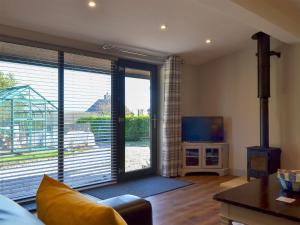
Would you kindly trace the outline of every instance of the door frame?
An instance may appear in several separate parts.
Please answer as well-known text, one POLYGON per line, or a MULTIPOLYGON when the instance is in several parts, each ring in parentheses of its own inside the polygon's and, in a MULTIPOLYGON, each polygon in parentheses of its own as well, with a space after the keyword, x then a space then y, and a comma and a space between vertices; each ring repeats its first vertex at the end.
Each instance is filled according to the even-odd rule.
POLYGON ((119 131, 118 139, 119 137, 118 160, 118 171, 117 180, 121 181, 133 179, 157 173, 157 141, 158 125, 157 121, 158 109, 158 83, 157 79, 158 71, 158 66, 156 65, 140 62, 123 59, 119 59, 117 63, 118 67, 119 87, 118 93, 119 99, 118 113, 119 131), (125 172, 125 68, 130 68, 134 69, 150 71, 151 75, 150 80, 150 91, 151 89, 150 100, 151 109, 150 118, 150 136, 151 134, 150 151, 151 151, 150 158, 151 166, 148 168, 129 172, 125 172))

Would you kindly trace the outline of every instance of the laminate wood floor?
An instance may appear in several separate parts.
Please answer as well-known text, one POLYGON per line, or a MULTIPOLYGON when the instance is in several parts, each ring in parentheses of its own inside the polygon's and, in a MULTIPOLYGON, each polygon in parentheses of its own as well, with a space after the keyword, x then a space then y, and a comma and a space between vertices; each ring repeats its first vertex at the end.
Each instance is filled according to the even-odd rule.
POLYGON ((231 176, 220 177, 218 176, 210 176, 199 175, 195 176, 188 176, 175 179, 178 179, 192 182, 195 184, 172 191, 153 196, 146 198, 151 202, 153 209, 153 215, 154 225, 220 225, 219 216, 219 210, 220 204, 212 199, 213 195, 221 190, 220 184, 235 178, 231 176))

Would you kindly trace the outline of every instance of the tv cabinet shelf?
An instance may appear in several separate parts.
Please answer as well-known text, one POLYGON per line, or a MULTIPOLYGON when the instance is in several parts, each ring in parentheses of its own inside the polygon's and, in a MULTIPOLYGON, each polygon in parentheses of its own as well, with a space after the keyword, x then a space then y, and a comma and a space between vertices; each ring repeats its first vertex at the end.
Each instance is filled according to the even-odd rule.
POLYGON ((217 173, 221 176, 227 175, 229 171, 228 164, 229 145, 226 143, 195 142, 183 142, 182 145, 183 166, 181 175, 184 176, 188 173, 195 172, 212 172, 217 173))

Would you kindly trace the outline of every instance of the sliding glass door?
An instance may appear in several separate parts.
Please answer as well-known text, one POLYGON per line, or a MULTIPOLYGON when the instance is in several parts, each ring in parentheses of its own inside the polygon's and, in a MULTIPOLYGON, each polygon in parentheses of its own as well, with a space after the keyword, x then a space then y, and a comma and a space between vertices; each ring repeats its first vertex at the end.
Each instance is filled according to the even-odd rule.
POLYGON ((120 179, 153 173, 156 171, 156 85, 157 66, 123 60, 115 61, 97 57, 44 49, 9 43, 0 41, 0 193, 16 200, 27 201, 35 196, 36 191, 44 174, 50 176, 75 188, 88 188, 95 185, 114 182, 120 179))
POLYGON ((58 54, 54 51, 22 46, 3 42, 0 42, 0 131, 1 138, 0 143, 0 193, 12 199, 22 199, 34 196, 40 181, 43 174, 57 174, 57 164, 58 150, 57 146, 58 112, 58 88, 57 65, 58 54))
POLYGON ((140 176, 156 172, 156 131, 157 127, 156 114, 156 98, 155 94, 156 88, 156 66, 146 64, 122 60, 119 62, 120 70, 120 92, 121 99, 120 112, 121 133, 120 158, 120 179, 126 179, 132 177, 140 176))
POLYGON ((64 120, 59 123, 63 125, 64 135, 64 141, 63 177, 62 181, 74 187, 80 187, 102 183, 115 180, 115 176, 113 160, 112 137, 111 137, 113 129, 111 115, 111 97, 112 93, 111 84, 111 62, 107 60, 86 56, 68 53, 64 53, 64 80, 63 84, 64 106, 64 120))
POLYGON ((116 128, 112 119, 111 101, 112 89, 112 73, 113 61, 104 59, 19 45, 4 42, 0 42, 0 176, 0 193, 15 200, 27 200, 34 196, 44 173, 73 187, 82 187, 116 181, 117 169, 116 163, 114 138, 112 136, 116 128))

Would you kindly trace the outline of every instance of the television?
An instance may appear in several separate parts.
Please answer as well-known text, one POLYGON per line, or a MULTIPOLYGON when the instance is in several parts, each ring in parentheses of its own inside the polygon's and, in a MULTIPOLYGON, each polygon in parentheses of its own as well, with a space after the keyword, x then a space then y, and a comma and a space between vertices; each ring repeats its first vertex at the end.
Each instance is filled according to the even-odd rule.
POLYGON ((209 117, 205 117, 200 116, 196 117, 182 117, 182 141, 185 142, 224 142, 224 138, 223 117, 215 116, 209 117))

